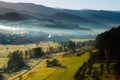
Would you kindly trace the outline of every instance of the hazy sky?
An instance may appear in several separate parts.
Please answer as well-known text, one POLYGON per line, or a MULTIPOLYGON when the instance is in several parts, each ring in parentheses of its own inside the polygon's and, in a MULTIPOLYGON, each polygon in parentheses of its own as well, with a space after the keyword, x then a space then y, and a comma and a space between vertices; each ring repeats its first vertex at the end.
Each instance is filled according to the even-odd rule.
POLYGON ((14 2, 23 2, 34 3, 43 5, 51 7, 60 8, 75 9, 95 9, 110 10, 120 10, 120 0, 3 0, 1 1, 14 2))

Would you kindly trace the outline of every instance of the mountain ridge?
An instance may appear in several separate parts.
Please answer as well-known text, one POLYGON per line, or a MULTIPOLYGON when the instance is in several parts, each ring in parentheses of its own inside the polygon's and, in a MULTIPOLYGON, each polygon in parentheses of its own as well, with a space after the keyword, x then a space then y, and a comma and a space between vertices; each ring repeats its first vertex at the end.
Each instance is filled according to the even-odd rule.
MULTIPOLYGON (((10 29, 13 30, 8 33, 14 32, 12 33, 16 33, 18 31, 13 32, 15 29, 16 27, 19 31, 19 29, 26 33, 30 33, 30 37, 32 35, 31 32, 31 31, 37 34, 38 35, 42 36, 44 34, 38 34, 38 32, 41 32, 45 34, 52 34, 68 36, 70 37, 74 35, 76 38, 82 37, 87 38, 85 37, 86 35, 89 39, 92 35, 92 38, 96 36, 99 33, 112 27, 117 26, 120 24, 120 13, 119 11, 115 11, 97 10, 89 10, 91 9, 79 10, 61 9, 54 8, 48 7, 42 5, 38 5, 31 3, 12 3, 0 1, 0 30, 1 30, 5 29, 5 30, 0 32, 5 32, 6 29, 7 28, 8 28, 6 32, 10 29), (16 16, 13 15, 16 14, 16 16), (8 15, 5 14, 10 14, 8 15)), ((58 38, 58 36, 55 37, 58 38)))

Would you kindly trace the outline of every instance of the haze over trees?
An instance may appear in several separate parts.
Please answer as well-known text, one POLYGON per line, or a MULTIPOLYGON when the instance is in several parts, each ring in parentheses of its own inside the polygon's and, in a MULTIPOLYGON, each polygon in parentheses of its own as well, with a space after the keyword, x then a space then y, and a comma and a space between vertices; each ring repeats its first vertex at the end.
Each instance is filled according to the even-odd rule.
POLYGON ((40 41, 50 41, 48 40, 57 41, 63 41, 68 40, 72 38, 76 39, 77 38, 95 38, 98 33, 97 30, 106 30, 112 27, 111 25, 115 25, 115 26, 120 24, 120 15, 119 11, 115 11, 97 10, 76 10, 60 9, 52 8, 40 5, 38 5, 30 3, 13 3, 1 1, 0 2, 0 43, 5 44, 15 44, 34 43, 40 41), (55 34, 50 38, 48 38, 49 33, 50 34, 55 34), (92 34, 92 35, 89 34, 93 33, 92 34), (22 30, 22 35, 21 33, 22 30))
POLYGON ((116 77, 116 80, 120 80, 120 27, 111 28, 114 26, 118 26, 120 23, 120 11, 100 10, 92 10, 88 9, 82 10, 62 9, 47 7, 42 5, 30 3, 15 3, 0 1, 0 80, 5 80, 5 78, 11 80, 15 80, 14 76, 18 80, 41 80, 39 79, 46 80, 73 80, 73 75, 76 80, 108 80, 112 77, 116 77), (112 28, 110 31, 105 31, 109 29, 112 28), (96 40, 94 40, 95 38, 96 36, 96 40))

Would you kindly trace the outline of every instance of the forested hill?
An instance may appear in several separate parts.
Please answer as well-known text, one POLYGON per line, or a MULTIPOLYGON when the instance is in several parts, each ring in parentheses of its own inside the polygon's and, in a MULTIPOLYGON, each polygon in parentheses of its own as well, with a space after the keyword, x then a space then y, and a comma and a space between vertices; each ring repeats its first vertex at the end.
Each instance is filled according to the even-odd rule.
POLYGON ((104 55, 106 51, 108 52, 110 59, 115 59, 120 60, 120 26, 116 28, 112 28, 111 30, 107 31, 105 31, 105 32, 98 35, 96 39, 96 45, 99 50, 100 50, 101 58, 104 58, 104 55))

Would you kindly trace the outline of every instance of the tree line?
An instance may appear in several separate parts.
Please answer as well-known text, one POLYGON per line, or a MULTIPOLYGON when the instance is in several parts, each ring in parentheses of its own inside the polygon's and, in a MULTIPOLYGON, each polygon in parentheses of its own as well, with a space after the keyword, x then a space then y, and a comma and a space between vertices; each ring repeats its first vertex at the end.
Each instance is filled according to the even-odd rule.
POLYGON ((103 32, 104 33, 99 34, 96 38, 96 47, 99 49, 100 55, 101 60, 103 58, 105 58, 105 54, 107 54, 108 55, 110 59, 120 60, 120 26, 117 28, 112 28, 111 30, 103 32))
POLYGON ((8 56, 9 58, 7 65, 8 66, 4 66, 3 68, 3 72, 7 72, 7 73, 11 72, 15 72, 18 71, 23 68, 28 68, 30 67, 26 64, 25 60, 27 59, 34 58, 38 58, 44 55, 44 52, 43 52, 41 47, 38 47, 36 48, 31 49, 27 50, 23 51, 25 52, 18 50, 11 53, 10 52, 8 56))
POLYGON ((111 60, 115 60, 116 62, 114 66, 114 70, 116 75, 116 79, 119 80, 120 78, 120 26, 113 28, 108 31, 106 31, 100 34, 96 37, 96 48, 98 48, 99 52, 99 60, 107 60, 108 66, 111 60))

